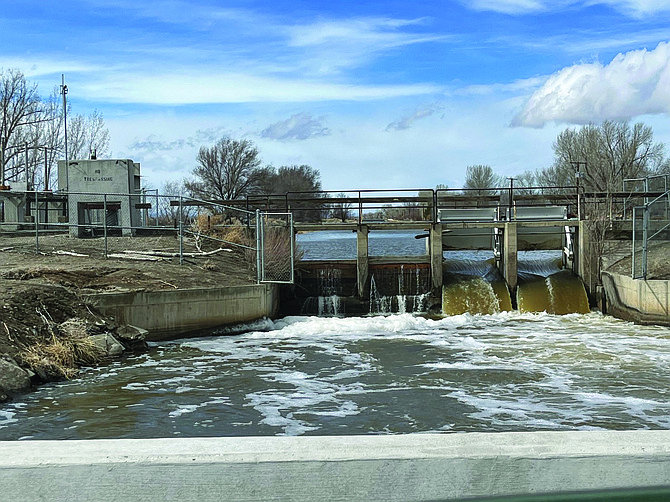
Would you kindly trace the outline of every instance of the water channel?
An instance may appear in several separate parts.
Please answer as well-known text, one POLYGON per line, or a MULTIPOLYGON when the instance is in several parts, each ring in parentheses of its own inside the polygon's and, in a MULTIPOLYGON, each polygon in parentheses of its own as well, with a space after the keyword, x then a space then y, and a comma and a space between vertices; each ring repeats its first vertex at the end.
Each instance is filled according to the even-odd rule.
POLYGON ((299 316, 256 323, 240 335, 185 339, 153 345, 149 352, 85 370, 78 379, 45 385, 0 407, 0 439, 61 439, 281 435, 392 434, 422 432, 666 429, 670 427, 670 328, 639 326, 596 313, 559 315, 502 310, 494 313, 448 315, 430 318, 414 313, 342 317, 299 316))

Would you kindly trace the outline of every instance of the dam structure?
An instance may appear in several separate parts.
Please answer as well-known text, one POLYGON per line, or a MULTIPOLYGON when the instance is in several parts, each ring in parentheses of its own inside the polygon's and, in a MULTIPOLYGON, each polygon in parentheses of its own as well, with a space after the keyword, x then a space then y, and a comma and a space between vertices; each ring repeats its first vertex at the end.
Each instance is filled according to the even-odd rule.
MULTIPOLYGON (((335 231, 356 239, 349 256, 326 259, 310 257, 297 262, 296 286, 291 293, 281 295, 282 312, 327 315, 403 312, 443 312, 445 289, 460 272, 452 270, 444 252, 489 252, 487 275, 495 296, 496 310, 509 310, 516 307, 519 281, 519 255, 527 251, 555 251, 554 256, 560 255, 560 265, 555 271, 582 278, 588 275, 587 262, 579 252, 586 244, 586 234, 583 230, 577 194, 515 196, 510 191, 497 189, 474 194, 444 190, 420 190, 409 196, 405 191, 384 192, 373 190, 342 194, 324 199, 307 193, 247 198, 248 207, 280 208, 286 211, 300 211, 306 217, 327 200, 330 206, 346 206, 349 217, 334 221, 309 221, 309 217, 295 223, 299 244, 303 235, 335 231), (384 234, 394 234, 397 239, 423 239, 422 253, 374 255, 370 241, 384 234), (401 217, 375 218, 380 211, 401 217)), ((464 305, 462 312, 468 311, 472 305, 464 305)))

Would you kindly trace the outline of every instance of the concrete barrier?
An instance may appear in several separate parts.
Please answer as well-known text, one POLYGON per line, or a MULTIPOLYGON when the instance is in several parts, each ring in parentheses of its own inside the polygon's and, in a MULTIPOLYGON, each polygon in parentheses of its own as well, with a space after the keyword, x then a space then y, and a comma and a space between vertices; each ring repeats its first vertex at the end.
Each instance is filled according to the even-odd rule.
POLYGON ((149 331, 148 340, 157 341, 177 338, 189 332, 255 320, 265 317, 274 317, 278 310, 279 300, 278 286, 274 284, 261 284, 229 287, 178 290, 142 291, 123 293, 106 293, 85 295, 87 300, 95 305, 104 315, 113 317, 118 323, 138 326, 149 331))
POLYGON ((17 502, 42 500, 57 501, 179 501, 290 500, 295 501, 336 500, 388 501, 439 500, 530 494, 670 486, 670 431, 637 431, 615 432, 585 431, 577 432, 431 434, 388 436, 197 438, 122 440, 58 441, 28 441, 0 443, 0 483, 3 499, 17 502))
POLYGON ((621 318, 645 324, 657 324, 670 325, 670 281, 664 280, 646 280, 632 279, 631 277, 604 271, 601 276, 607 300, 607 307, 608 313, 621 318))

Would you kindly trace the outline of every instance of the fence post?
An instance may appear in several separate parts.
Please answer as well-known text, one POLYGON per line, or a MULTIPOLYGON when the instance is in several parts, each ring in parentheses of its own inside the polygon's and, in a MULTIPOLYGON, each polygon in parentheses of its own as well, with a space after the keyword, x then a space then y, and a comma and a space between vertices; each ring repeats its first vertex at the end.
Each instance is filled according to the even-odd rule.
POLYGON ((649 216, 649 206, 645 204, 643 211, 643 237, 642 260, 642 278, 646 280, 647 276, 647 266, 648 244, 648 238, 649 216))
POLYGON ((104 247, 104 254, 106 260, 108 257, 108 246, 107 223, 107 195, 106 192, 103 196, 103 225, 104 247))
POLYGON ((257 261, 257 283, 261 282, 261 237, 261 229, 260 210, 256 208, 256 245, 257 257, 256 255, 257 261))
POLYGON ((36 254, 40 253, 39 252, 39 239, 38 222, 39 218, 38 203, 38 192, 35 188, 35 207, 34 211, 35 229, 35 240, 36 254))
POLYGON ((184 258, 183 253, 183 198, 180 194, 179 199, 179 265, 183 265, 184 258))
POLYGON ((293 214, 289 212, 290 227, 289 231, 290 245, 290 264, 291 276, 290 280, 293 284, 295 281, 294 266, 295 262, 294 261, 295 253, 294 249, 295 241, 293 218, 293 214))

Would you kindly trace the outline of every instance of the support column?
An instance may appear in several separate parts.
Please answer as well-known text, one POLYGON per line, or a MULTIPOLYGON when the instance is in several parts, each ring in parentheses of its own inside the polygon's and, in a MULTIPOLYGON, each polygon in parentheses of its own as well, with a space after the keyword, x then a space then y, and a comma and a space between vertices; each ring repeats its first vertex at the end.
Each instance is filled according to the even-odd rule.
POLYGON ((514 295, 517 285, 517 222, 505 222, 503 241, 503 274, 508 286, 511 295, 514 295))
POLYGON ((587 226, 587 221, 581 220, 577 232, 576 247, 575 251, 576 267, 576 272, 584 284, 588 295, 593 294, 593 278, 597 275, 595 271, 597 263, 598 257, 592 255, 589 237, 589 232, 587 226))
POLYGON ((433 290, 441 291, 443 280, 442 266, 443 260, 442 226, 440 223, 431 225, 429 240, 429 248, 432 284, 433 290))
POLYGON ((369 265, 368 250, 368 236, 369 230, 367 225, 359 225, 357 231, 357 279, 358 295, 361 299, 365 297, 365 289, 367 281, 369 265))

